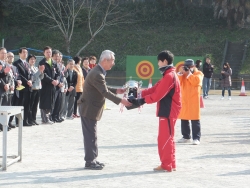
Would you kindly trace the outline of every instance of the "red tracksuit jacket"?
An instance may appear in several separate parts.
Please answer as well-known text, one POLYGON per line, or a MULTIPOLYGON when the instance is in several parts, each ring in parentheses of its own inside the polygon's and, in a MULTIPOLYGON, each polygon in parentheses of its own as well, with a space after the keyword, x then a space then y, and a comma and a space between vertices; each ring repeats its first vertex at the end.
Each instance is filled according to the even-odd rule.
POLYGON ((145 98, 145 103, 149 104, 157 102, 157 110, 156 115, 157 117, 161 117, 177 119, 181 109, 181 100, 180 83, 175 71, 174 67, 167 69, 163 75, 163 78, 156 83, 153 87, 142 91, 142 98, 145 98))

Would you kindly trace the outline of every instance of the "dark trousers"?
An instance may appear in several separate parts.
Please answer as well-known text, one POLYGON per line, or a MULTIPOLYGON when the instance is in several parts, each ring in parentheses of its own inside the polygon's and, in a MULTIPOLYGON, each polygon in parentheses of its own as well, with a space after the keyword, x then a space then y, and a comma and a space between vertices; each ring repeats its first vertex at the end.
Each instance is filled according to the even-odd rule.
MULTIPOLYGON (((192 132, 192 136, 193 140, 200 140, 201 135, 200 126, 200 120, 191 120, 192 132)), ((181 130, 183 137, 183 138, 188 139, 190 139, 191 138, 190 133, 191 133, 189 120, 181 120, 181 130)))
POLYGON ((85 156, 84 160, 87 162, 95 162, 98 155, 97 137, 97 121, 89 119, 85 117, 81 117, 82 129, 84 139, 84 146, 85 156))
POLYGON ((12 102, 13 94, 6 94, 2 96, 1 97, 0 102, 0 106, 11 106, 12 102))
MULTIPOLYGON (((15 94, 13 97, 13 101, 14 99, 13 104, 14 102, 13 106, 23 106, 24 108, 24 112, 23 123, 26 124, 28 122, 30 109, 30 103, 29 105, 30 101, 31 93, 29 89, 30 88, 26 88, 20 91, 19 92, 19 99, 15 94)), ((10 123, 13 119, 13 115, 12 117, 10 117, 9 121, 10 123)))
POLYGON ((59 118, 59 113, 61 109, 62 101, 62 92, 59 90, 57 90, 55 94, 54 108, 52 114, 52 118, 59 118))
POLYGON ((230 98, 231 94, 231 88, 229 87, 223 87, 222 90, 222 96, 224 97, 225 92, 226 88, 228 91, 228 95, 230 98))
POLYGON ((77 92, 75 97, 74 108, 73 114, 77 115, 77 102, 80 97, 82 93, 83 92, 77 92))
MULTIPOLYGON (((11 105, 14 106, 18 106, 19 102, 18 103, 19 98, 17 97, 16 90, 12 98, 11 105)), ((9 121, 9 123, 11 123, 14 117, 15 116, 10 116, 9 121)), ((16 122, 17 125, 18 123, 18 118, 15 118, 16 122)))
POLYGON ((37 121, 36 120, 37 110, 40 97, 39 90, 33 90, 31 93, 30 103, 30 107, 29 120, 37 121))

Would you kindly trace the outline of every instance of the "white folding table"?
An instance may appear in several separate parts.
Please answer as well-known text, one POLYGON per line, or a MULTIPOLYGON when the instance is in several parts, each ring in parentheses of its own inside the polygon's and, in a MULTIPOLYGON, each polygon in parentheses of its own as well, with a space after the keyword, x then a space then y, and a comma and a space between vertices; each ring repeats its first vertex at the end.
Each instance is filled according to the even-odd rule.
POLYGON ((2 124, 3 130, 3 141, 2 145, 3 149, 2 154, 2 165, 0 165, 0 170, 4 171, 7 170, 7 167, 16 162, 20 162, 22 159, 22 137, 23 119, 23 106, 0 106, 0 123, 2 124), (18 155, 11 160, 7 162, 7 135, 8 123, 10 116, 14 116, 13 115, 17 117, 18 119, 18 155))

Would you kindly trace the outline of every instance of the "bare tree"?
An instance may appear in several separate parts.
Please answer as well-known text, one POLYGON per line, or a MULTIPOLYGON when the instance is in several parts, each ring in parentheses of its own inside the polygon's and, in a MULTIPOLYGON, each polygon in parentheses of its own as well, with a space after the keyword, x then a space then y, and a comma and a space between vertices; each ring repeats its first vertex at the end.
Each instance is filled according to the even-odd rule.
POLYGON ((42 22, 42 24, 44 24, 50 28, 58 28, 60 32, 61 32, 63 36, 65 41, 66 51, 69 55, 70 53, 70 45, 74 31, 75 27, 76 20, 79 15, 80 11, 84 8, 85 0, 35 0, 33 4, 29 4, 27 5, 38 13, 38 17, 44 17, 48 18, 48 22, 42 22))
POLYGON ((80 49, 77 53, 76 55, 78 55, 93 41, 97 34, 101 32, 105 27, 110 26, 116 25, 124 23, 132 23, 135 21, 130 20, 129 17, 131 17, 132 13, 128 12, 123 14, 119 8, 119 1, 115 0, 104 0, 106 1, 99 0, 95 1, 89 0, 87 0, 88 12, 88 29, 90 34, 90 38, 87 41, 80 49), (99 20, 98 21, 99 25, 95 26, 93 26, 93 22, 94 17, 98 19, 99 18, 101 19, 99 20))

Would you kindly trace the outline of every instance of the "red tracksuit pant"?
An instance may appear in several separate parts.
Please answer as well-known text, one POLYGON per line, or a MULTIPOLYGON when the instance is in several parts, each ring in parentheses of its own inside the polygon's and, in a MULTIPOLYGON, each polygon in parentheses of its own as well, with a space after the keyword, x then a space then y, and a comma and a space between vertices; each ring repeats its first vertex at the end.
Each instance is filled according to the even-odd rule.
POLYGON ((173 168, 176 168, 175 151, 175 144, 174 139, 175 127, 176 119, 169 118, 159 117, 159 123, 158 142, 158 151, 161 162, 161 167, 166 170, 171 171, 172 171, 173 168))

